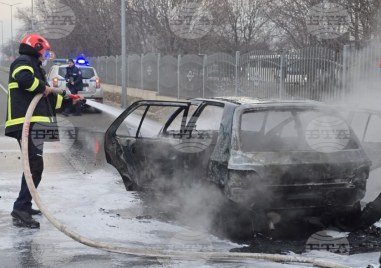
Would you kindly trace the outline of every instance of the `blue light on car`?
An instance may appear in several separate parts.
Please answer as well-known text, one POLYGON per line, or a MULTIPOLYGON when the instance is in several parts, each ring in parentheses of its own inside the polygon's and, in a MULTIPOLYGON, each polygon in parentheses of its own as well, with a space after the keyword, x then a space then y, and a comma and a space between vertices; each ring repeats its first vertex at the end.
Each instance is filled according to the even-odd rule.
POLYGON ((82 54, 80 56, 76 58, 76 64, 80 65, 84 65, 88 66, 90 65, 86 57, 82 54))

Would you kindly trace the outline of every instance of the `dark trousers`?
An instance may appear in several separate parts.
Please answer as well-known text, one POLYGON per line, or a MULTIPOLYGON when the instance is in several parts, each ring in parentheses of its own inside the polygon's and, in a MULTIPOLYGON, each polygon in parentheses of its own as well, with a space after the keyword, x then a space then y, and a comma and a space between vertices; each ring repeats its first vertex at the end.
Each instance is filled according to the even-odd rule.
POLYGON ((81 103, 82 102, 77 102, 77 103, 73 105, 73 100, 69 99, 64 101, 64 112, 69 114, 70 113, 72 112, 73 108, 74 108, 76 114, 82 113, 81 112, 81 108, 82 110, 81 103))
MULTIPOLYGON (((30 168, 33 179, 34 184, 36 188, 37 188, 41 180, 43 170, 44 166, 43 163, 43 141, 36 145, 29 136, 28 147, 28 151, 30 168)), ((31 204, 32 197, 27 186, 24 173, 23 173, 21 181, 21 189, 19 195, 17 199, 14 203, 14 209, 23 211, 27 211, 31 209, 32 203, 31 204)), ((21 149, 21 138, 17 138, 19 144, 21 149)))

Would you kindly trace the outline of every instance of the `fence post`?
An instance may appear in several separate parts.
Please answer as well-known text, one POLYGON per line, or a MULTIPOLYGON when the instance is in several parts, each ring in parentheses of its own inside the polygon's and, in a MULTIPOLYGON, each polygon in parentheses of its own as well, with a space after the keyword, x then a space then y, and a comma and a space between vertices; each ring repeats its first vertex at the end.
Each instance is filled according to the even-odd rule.
POLYGON ((126 86, 128 90, 130 84, 129 81, 129 68, 128 64, 129 60, 128 61, 129 57, 129 55, 130 54, 126 53, 126 71, 123 75, 122 73, 123 77, 125 74, 126 78, 126 86))
POLYGON ((235 60, 235 96, 238 96, 239 80, 239 76, 238 78, 239 69, 238 71, 239 66, 240 52, 238 51, 236 51, 235 60))
POLYGON ((202 70, 203 70, 202 80, 203 78, 202 83, 202 97, 205 98, 205 91, 206 75, 206 70, 207 56, 208 55, 204 54, 203 59, 203 66, 202 70))
POLYGON ((160 65, 161 55, 162 54, 158 53, 157 58, 157 95, 160 95, 160 65))
POLYGON ((104 65, 102 65, 103 61, 101 61, 101 57, 99 55, 97 58, 98 70, 99 70, 98 74, 101 78, 102 76, 102 81, 100 81, 105 83, 104 70, 104 65))
POLYGON ((281 99, 283 98, 284 88, 284 71, 286 67, 285 64, 285 53, 282 49, 281 53, 280 70, 280 77, 279 94, 279 99, 281 99))
POLYGON ((348 63, 348 57, 349 45, 344 45, 343 49, 343 53, 342 58, 343 56, 342 74, 342 84, 341 82, 342 88, 341 96, 342 100, 343 100, 345 96, 345 91, 347 87, 347 81, 348 63))
POLYGON ((140 75, 141 77, 140 86, 142 90, 144 89, 143 86, 144 86, 143 81, 144 72, 143 67, 143 61, 144 55, 142 52, 140 59, 140 75))
POLYGON ((110 81, 108 79, 108 58, 110 57, 106 56, 105 59, 105 67, 106 65, 105 72, 105 77, 106 83, 110 84, 110 81))
POLYGON ((115 73, 115 85, 118 85, 118 55, 116 55, 115 58, 116 60, 115 65, 116 69, 114 70, 116 70, 115 73))
POLYGON ((181 59, 181 55, 178 55, 177 64, 177 99, 181 98, 180 97, 180 69, 181 59))

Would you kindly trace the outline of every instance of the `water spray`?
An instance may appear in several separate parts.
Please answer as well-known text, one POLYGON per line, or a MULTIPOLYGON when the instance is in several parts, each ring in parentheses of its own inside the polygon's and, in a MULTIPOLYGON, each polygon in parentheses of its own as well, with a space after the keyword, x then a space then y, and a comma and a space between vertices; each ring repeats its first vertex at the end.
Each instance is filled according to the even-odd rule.
MULTIPOLYGON (((283 263, 299 263, 312 264, 319 267, 336 268, 348 268, 348 266, 315 258, 309 258, 297 256, 290 256, 278 254, 249 253, 233 252, 205 252, 183 251, 173 251, 151 248, 146 248, 142 249, 124 246, 118 246, 99 241, 89 239, 75 232, 61 222, 52 215, 42 201, 33 182, 32 175, 30 170, 28 152, 28 138, 30 131, 31 118, 37 104, 44 95, 38 93, 34 98, 29 106, 26 114, 22 132, 22 141, 21 145, 22 153, 22 161, 23 169, 28 188, 36 205, 47 219, 60 231, 74 240, 87 246, 110 252, 142 257, 184 260, 196 260, 203 259, 208 260, 223 261, 249 259, 257 259, 283 263)), ((52 92, 62 94, 62 90, 56 89, 52 92)))

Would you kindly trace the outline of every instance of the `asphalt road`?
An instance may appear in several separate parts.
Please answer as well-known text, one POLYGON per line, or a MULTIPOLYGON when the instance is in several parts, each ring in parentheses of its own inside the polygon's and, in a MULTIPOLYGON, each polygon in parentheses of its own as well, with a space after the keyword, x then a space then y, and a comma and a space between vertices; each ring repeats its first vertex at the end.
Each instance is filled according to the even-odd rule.
POLYGON ((6 117, 7 100, 7 96, 6 89, 8 81, 8 73, 6 73, 2 71, 0 71, 0 136, 4 136, 4 125, 6 117))
MULTIPOLYGON (((146 214, 144 205, 135 193, 126 191, 119 174, 104 160, 103 135, 115 117, 104 113, 87 113, 80 117, 62 117, 78 129, 77 139, 72 143, 64 144, 62 148, 51 143, 44 148, 44 170, 43 179, 39 187, 39 192, 44 203, 52 214, 69 227, 85 237, 103 242, 137 248, 155 247, 163 249, 188 250, 192 249, 197 250, 227 251, 241 246, 208 234, 192 233, 183 226, 159 221, 146 214)), ((82 245, 65 236, 53 227, 43 215, 35 217, 41 224, 41 229, 31 230, 15 226, 10 215, 13 203, 19 191, 20 177, 22 172, 19 148, 15 140, 4 136, 4 126, 7 97, 5 90, 8 78, 6 73, 0 71, 0 125, 0 267, 8 268, 18 267, 22 268, 47 267, 211 267, 308 267, 303 265, 285 264, 252 260, 248 261, 228 260, 218 263, 206 260, 190 261, 136 257, 105 252, 82 245)), ((377 265, 379 254, 375 252, 353 256, 345 256, 315 252, 308 257, 336 261, 352 267, 365 267, 371 263, 377 265)))
MULTIPOLYGON (((104 157, 103 142, 104 133, 119 111, 107 108, 104 110, 113 110, 114 117, 106 113, 87 113, 80 117, 58 117, 66 119, 77 128, 78 133, 73 143, 44 143, 44 171, 42 180, 38 190, 43 202, 51 213, 69 228, 85 237, 102 242, 136 248, 152 247, 156 248, 186 250, 190 248, 201 250, 205 245, 213 251, 227 251, 240 245, 201 233, 189 238, 189 231, 180 226, 156 220, 146 214, 144 206, 136 193, 126 191, 120 176, 114 168, 107 164, 104 157), (180 240, 185 235, 185 240, 180 240), (185 242, 186 248, 182 247, 185 242)), ((179 262, 169 259, 144 258, 106 252, 85 246, 64 235, 48 222, 44 216, 34 216, 41 224, 40 229, 32 229, 20 228, 14 223, 10 214, 14 201, 18 194, 22 170, 19 146, 15 140, 4 136, 4 122, 0 130, 0 264, 0 268, 69 267, 195 267, 203 266, 214 267, 294 267, 281 264, 254 262, 211 263, 204 261, 179 262)), ((7 75, 0 71, 0 118, 5 118, 7 96, 4 89, 7 83, 7 75)))
MULTIPOLYGON (((183 228, 151 219, 145 215, 144 208, 136 193, 126 191, 121 178, 117 171, 105 161, 103 146, 103 135, 120 110, 106 107, 103 113, 91 112, 85 113, 80 117, 58 115, 58 120, 63 119, 76 128, 77 133, 75 141, 62 140, 56 143, 44 143, 44 170, 43 177, 38 189, 43 202, 52 214, 74 231, 88 238, 99 241, 133 247, 154 247, 167 248, 183 228)), ((22 170, 20 149, 15 139, 4 137, 4 123, 6 116, 7 98, 6 89, 8 77, 6 73, 0 72, 0 146, 0 268, 70 267, 172 267, 169 259, 161 260, 153 258, 143 258, 106 252, 85 246, 64 235, 48 222, 44 216, 34 216, 41 224, 40 229, 20 228, 14 223, 10 214, 14 201, 18 194, 22 170)), ((215 238, 218 248, 225 251, 238 246, 228 241, 221 241, 215 238)), ((174 264, 175 267, 185 266, 192 267, 199 266, 198 262, 174 264)), ((224 267, 244 267, 240 264, 232 263, 224 267)), ((203 236, 210 243, 208 236, 203 236)), ((213 267, 221 267, 217 264, 213 267)))

